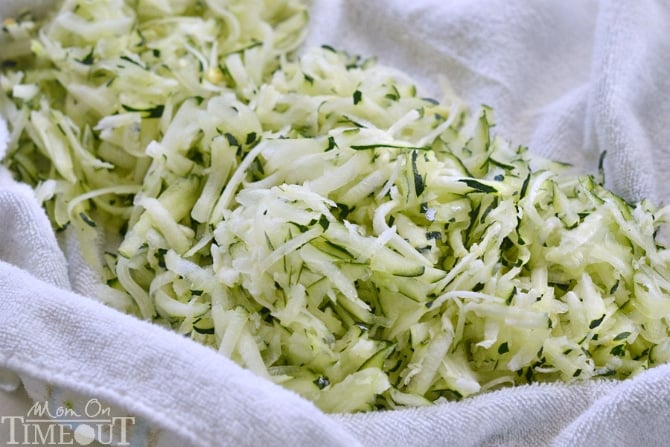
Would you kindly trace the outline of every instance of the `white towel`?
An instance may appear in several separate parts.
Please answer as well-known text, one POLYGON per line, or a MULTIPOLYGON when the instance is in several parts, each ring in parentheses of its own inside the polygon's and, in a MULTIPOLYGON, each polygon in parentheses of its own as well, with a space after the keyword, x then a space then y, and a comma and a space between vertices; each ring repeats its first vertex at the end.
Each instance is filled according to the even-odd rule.
MULTIPOLYGON (((168 331, 114 311, 82 295, 91 293, 72 259, 66 271, 63 252, 29 189, 13 182, 0 169, 0 365, 19 373, 34 400, 66 401, 76 392, 84 398, 96 397, 137 418, 131 434, 135 445, 183 446, 260 445, 335 445, 352 446, 523 445, 592 446, 665 445, 670 436, 670 367, 660 366, 624 382, 597 381, 568 385, 533 385, 507 389, 429 408, 363 414, 328 416, 292 393, 252 375, 216 353, 168 331)), ((566 0, 562 2, 509 0, 342 1, 314 0, 309 44, 327 44, 365 55, 378 55, 381 62, 407 71, 418 81, 426 95, 439 96, 439 76, 446 76, 453 89, 473 107, 483 102, 495 108, 498 133, 541 154, 573 163, 581 170, 595 170, 600 152, 607 151, 605 168, 610 185, 630 200, 644 197, 669 201, 670 187, 663 180, 670 158, 665 146, 670 130, 665 122, 670 116, 670 62, 666 62, 670 41, 670 4, 664 1, 640 0, 635 2, 566 0)), ((0 124, 0 157, 4 150, 5 128, 0 124)), ((8 6, 27 2, 0 2, 0 19, 8 6)))
POLYGON ((666 123, 670 114, 670 103, 667 99, 670 88, 670 39, 666 33, 670 23, 670 3, 662 0, 642 0, 633 2, 569 0, 558 1, 498 0, 454 0, 446 2, 438 0, 392 0, 344 1, 317 0, 309 42, 325 43, 369 56, 376 55, 381 62, 405 70, 415 78, 428 94, 439 96, 439 76, 445 76, 455 91, 473 108, 485 103, 493 107, 497 123, 496 131, 515 143, 529 146, 533 152, 575 165, 590 172, 596 170, 600 153, 607 150, 606 168, 609 185, 630 200, 645 198, 666 202, 670 199, 670 186, 664 177, 670 166, 670 151, 667 147, 670 130, 666 123))

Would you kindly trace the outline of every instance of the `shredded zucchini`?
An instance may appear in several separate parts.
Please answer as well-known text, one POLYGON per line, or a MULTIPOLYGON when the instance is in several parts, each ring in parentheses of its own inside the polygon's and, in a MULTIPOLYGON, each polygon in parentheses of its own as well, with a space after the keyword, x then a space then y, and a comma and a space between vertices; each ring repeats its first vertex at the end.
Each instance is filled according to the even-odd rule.
POLYGON ((68 0, 43 22, 24 15, 4 27, 13 48, 31 47, 31 53, 4 61, 0 75, 0 112, 10 124, 9 147, 3 162, 21 180, 34 186, 57 231, 75 231, 84 255, 104 284, 91 294, 121 310, 172 329, 212 348, 259 374, 305 396, 327 412, 349 412, 432 404, 515 384, 611 377, 622 379, 670 359, 668 316, 670 312, 670 253, 657 238, 669 212, 646 201, 631 205, 604 187, 601 176, 576 174, 563 164, 544 160, 492 133, 492 109, 485 107, 473 114, 452 94, 439 101, 420 97, 413 82, 403 73, 325 46, 300 50, 307 23, 307 7, 299 0, 222 2, 186 0, 68 0))

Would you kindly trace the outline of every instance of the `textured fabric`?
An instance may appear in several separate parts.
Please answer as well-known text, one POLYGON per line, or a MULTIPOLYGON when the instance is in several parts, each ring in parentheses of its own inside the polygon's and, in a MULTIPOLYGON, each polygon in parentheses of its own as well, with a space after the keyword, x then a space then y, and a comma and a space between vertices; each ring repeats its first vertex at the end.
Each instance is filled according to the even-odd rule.
MULTIPOLYGON (((364 414, 328 416, 292 393, 254 376, 212 351, 168 331, 114 311, 84 296, 92 284, 70 243, 60 248, 45 216, 27 187, 16 184, 0 169, 0 365, 20 374, 33 399, 63 399, 71 393, 99 398, 144 421, 133 430, 134 445, 178 446, 263 445, 424 446, 526 445, 587 446, 665 445, 670 437, 670 367, 658 367, 623 382, 597 381, 568 385, 561 384, 521 386, 426 408, 364 414)), ((628 199, 670 200, 670 188, 664 177, 670 158, 665 142, 669 140, 670 62, 666 61, 670 48, 670 6, 664 1, 641 0, 636 2, 604 1, 441 0, 346 0, 341 2, 314 0, 308 45, 328 44, 367 56, 377 55, 380 62, 408 72, 416 80, 423 95, 440 98, 442 77, 473 109, 483 103, 494 106, 497 133, 540 154, 568 162, 585 171, 596 170, 600 153, 606 150, 605 169, 609 184, 628 199)), ((0 370, 0 380, 7 390, 16 386, 15 376, 0 370)), ((0 2, 0 19, 9 7, 26 6, 31 2, 0 2)), ((0 120, 0 157, 4 154, 7 132, 0 120)))
POLYGON ((167 428, 184 440, 200 446, 212 446, 224 442, 239 446, 270 445, 280 440, 289 445, 325 445, 355 444, 337 424, 298 396, 253 375, 210 349, 200 346, 172 332, 123 315, 89 299, 58 289, 15 267, 2 262, 0 269, 0 326, 13 328, 3 332, 0 341, 0 363, 22 374, 119 405, 163 428, 167 428))
POLYGON ((338 416, 343 425, 364 445, 393 447, 420 446, 532 446, 549 445, 565 447, 602 445, 607 446, 665 446, 670 436, 670 426, 665 422, 670 414, 670 366, 662 366, 651 370, 631 380, 622 382, 600 381, 567 386, 554 384, 527 386, 503 390, 475 397, 459 403, 450 403, 433 407, 384 413, 338 416))
POLYGON ((658 0, 624 2, 613 0, 592 1, 458 0, 443 2, 436 0, 396 0, 342 1, 317 0, 309 41, 315 44, 327 44, 365 55, 375 55, 383 63, 409 72, 425 94, 440 97, 440 77, 445 77, 455 92, 473 109, 484 103, 493 107, 497 125, 496 132, 515 143, 529 146, 533 152, 575 165, 582 170, 595 171, 600 153, 607 150, 605 166, 609 185, 630 200, 645 198, 666 202, 670 197, 670 187, 663 177, 670 167, 670 151, 667 147, 670 127, 664 125, 670 111, 667 95, 670 90, 670 39, 665 31, 670 22, 670 3, 658 0))

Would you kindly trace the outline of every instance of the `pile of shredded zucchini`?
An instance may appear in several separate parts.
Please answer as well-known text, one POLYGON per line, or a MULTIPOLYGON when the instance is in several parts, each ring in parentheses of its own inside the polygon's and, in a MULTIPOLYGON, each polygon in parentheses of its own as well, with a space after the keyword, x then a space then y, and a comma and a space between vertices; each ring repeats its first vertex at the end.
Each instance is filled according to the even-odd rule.
POLYGON ((66 0, 60 9, 42 23, 27 15, 5 22, 1 32, 16 45, 29 37, 31 53, 4 61, 0 76, 0 113, 10 122, 10 147, 3 163, 21 180, 34 185, 57 231, 76 233, 85 257, 104 284, 92 294, 110 305, 193 338, 259 374, 300 393, 329 413, 425 405, 437 400, 455 399, 512 384, 607 377, 623 378, 670 359, 670 253, 655 238, 669 212, 646 202, 631 205, 603 187, 600 176, 578 176, 561 164, 544 161, 492 134, 491 109, 470 115, 453 95, 439 102, 419 97, 412 81, 400 73, 325 46, 296 53, 308 23, 306 6, 298 0, 127 0, 66 0))

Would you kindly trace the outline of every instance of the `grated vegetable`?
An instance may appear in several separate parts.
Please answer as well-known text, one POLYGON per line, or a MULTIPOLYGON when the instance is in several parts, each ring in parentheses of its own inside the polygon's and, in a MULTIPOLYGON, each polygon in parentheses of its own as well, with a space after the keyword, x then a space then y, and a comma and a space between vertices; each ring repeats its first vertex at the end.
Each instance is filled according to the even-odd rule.
POLYGON ((565 164, 544 160, 492 133, 492 109, 485 107, 473 114, 450 92, 440 102, 420 96, 410 78, 400 72, 326 46, 298 50, 306 32, 307 7, 297 0, 224 2, 185 0, 67 0, 43 22, 26 15, 6 23, 2 31, 14 50, 0 72, 0 112, 10 124, 10 145, 3 162, 20 180, 33 185, 57 231, 77 234, 84 257, 102 281, 94 296, 120 310, 168 327, 214 349, 260 375, 298 392, 329 413, 423 405, 461 398, 503 386, 534 382, 571 381, 602 377, 625 378, 669 359, 670 253, 657 238, 669 212, 646 201, 631 205, 604 187, 602 175, 578 175, 565 164))

